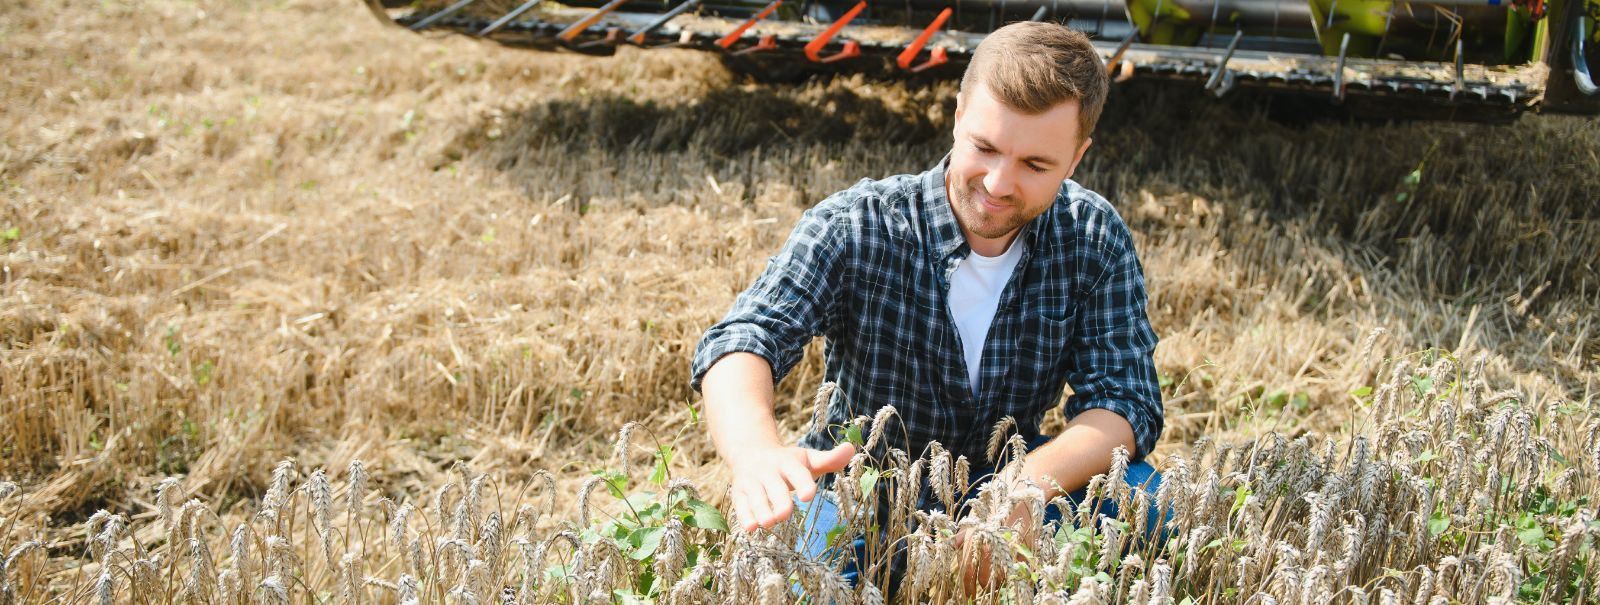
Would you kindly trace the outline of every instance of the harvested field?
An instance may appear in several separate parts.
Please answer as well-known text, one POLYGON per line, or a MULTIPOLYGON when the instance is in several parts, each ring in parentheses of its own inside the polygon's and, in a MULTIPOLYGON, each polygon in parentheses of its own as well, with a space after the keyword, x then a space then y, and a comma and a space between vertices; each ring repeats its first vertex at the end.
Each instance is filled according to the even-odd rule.
MULTIPOLYGON (((706 53, 623 50, 613 59, 514 51, 457 37, 420 36, 380 24, 356 1, 11 2, 0 8, 0 265, 0 478, 19 487, 0 491, 1 602, 185 599, 403 600, 407 573, 423 601, 489 598, 503 587, 532 602, 640 581, 617 562, 614 579, 574 565, 583 588, 544 578, 509 541, 515 531, 545 553, 580 551, 581 508, 625 516, 590 478, 593 468, 634 466, 638 483, 653 452, 671 446, 670 476, 694 481, 703 500, 720 505, 724 483, 686 382, 694 342, 761 268, 805 207, 862 177, 924 170, 948 149, 954 83, 840 77, 797 85, 748 84, 706 53), (420 515, 389 541, 381 535, 407 504, 420 515), (629 421, 639 426, 621 457, 612 454, 615 435, 629 421), (410 537, 429 537, 427 561, 407 560, 410 537), (252 518, 254 537, 229 541, 252 518), (448 534, 474 549, 439 547, 448 534)), ((1101 570, 1113 581, 1087 589, 1111 602, 1154 594, 1233 603, 1244 585, 1282 600, 1322 594, 1481 603, 1493 595, 1546 603, 1595 598, 1600 388, 1600 120, 1530 115, 1514 125, 1283 123, 1266 101, 1239 94, 1226 103, 1135 84, 1117 88, 1078 180, 1110 198, 1133 229, 1146 271, 1168 419, 1156 467, 1184 464, 1203 501, 1239 498, 1234 509, 1188 505, 1170 552, 1143 551, 1137 567, 1090 555, 1046 578, 1069 594, 1101 570), (1335 552, 1365 534, 1404 545, 1354 558, 1335 552), (1250 466, 1261 458, 1319 470, 1312 480, 1250 466), (1350 492, 1332 483, 1376 468, 1391 472, 1350 492), (1227 541, 1256 534, 1283 541, 1260 546, 1227 541)), ((759 540, 698 527, 685 534, 690 552, 752 553, 750 582, 713 568, 691 570, 729 600, 786 595, 784 564, 760 558, 759 540)), ((791 435, 802 431, 821 372, 818 347, 781 387, 780 422, 791 435)), ((1081 538, 1101 552, 1102 527, 1081 538)))

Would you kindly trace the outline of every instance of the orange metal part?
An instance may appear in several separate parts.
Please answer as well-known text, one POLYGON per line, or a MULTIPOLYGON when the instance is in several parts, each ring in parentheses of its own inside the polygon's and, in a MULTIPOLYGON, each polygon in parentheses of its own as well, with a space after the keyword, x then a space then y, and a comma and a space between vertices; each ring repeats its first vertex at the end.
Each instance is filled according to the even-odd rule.
POLYGON ((601 39, 588 42, 579 45, 579 48, 586 48, 596 46, 619 44, 623 39, 621 27, 608 27, 605 36, 601 39))
POLYGON ((912 43, 898 55, 897 64, 902 69, 918 72, 948 62, 947 50, 942 47, 935 47, 930 50, 930 56, 929 60, 913 67, 912 63, 931 38, 944 24, 952 14, 952 9, 947 7, 940 12, 934 21, 917 36, 912 43))
POLYGON ((820 35, 805 46, 804 51, 808 59, 814 62, 825 63, 851 58, 860 55, 860 44, 855 41, 846 41, 844 49, 832 55, 825 57, 819 55, 820 51, 852 20, 867 7, 866 1, 862 0, 829 27, 820 35))
POLYGON ((557 37, 564 42, 569 42, 578 35, 597 22, 605 15, 621 6, 627 0, 614 0, 610 2, 561 31, 557 37))
POLYGON ((759 21, 773 13, 783 0, 774 0, 762 10, 762 11, 745 22, 733 31, 716 42, 716 45, 724 50, 728 50, 742 35, 759 21))
MULTIPOLYGON (((1106 62, 1107 74, 1112 76, 1116 74, 1123 57, 1136 39, 1138 35, 1137 30, 1126 38, 1119 46, 1110 58, 1106 62)), ((1131 63, 1124 70, 1128 72, 1129 77, 1131 77, 1131 63)))
POLYGON ((775 50, 777 47, 775 35, 764 35, 759 39, 757 44, 751 46, 732 53, 734 55, 743 55, 762 51, 775 50))

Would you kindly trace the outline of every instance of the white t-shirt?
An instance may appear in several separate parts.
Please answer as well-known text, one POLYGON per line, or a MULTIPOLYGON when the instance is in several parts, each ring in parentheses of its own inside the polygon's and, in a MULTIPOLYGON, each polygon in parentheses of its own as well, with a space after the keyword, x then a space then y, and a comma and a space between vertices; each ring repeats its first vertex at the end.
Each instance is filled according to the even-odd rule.
POLYGON ((974 397, 978 394, 982 353, 990 327, 1004 289, 1021 258, 1023 246, 1015 239, 1005 252, 995 257, 984 257, 973 251, 960 263, 951 279, 948 301, 949 309, 957 327, 963 349, 971 389, 974 397))

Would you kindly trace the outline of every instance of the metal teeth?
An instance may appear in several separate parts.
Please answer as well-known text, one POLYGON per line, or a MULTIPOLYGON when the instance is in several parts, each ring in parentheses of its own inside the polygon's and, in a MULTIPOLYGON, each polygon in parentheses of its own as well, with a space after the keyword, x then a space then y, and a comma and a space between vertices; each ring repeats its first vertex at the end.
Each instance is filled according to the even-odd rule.
MULTIPOLYGON (((1517 111, 1527 108, 1526 100, 1539 94, 1527 82, 1458 81, 1460 72, 1446 67, 1441 70, 1428 69, 1397 71, 1372 68, 1373 62, 1351 60, 1352 77, 1339 83, 1335 58, 1291 53, 1272 53, 1272 59, 1289 59, 1282 70, 1262 63, 1263 52, 1242 50, 1229 62, 1221 62, 1223 50, 1138 44, 1119 60, 1129 62, 1136 76, 1192 80, 1203 85, 1216 77, 1219 64, 1229 72, 1229 89, 1239 85, 1308 91, 1333 92, 1337 86, 1366 95, 1427 98, 1460 105, 1497 106, 1517 111)), ((714 43, 723 36, 712 31, 699 31, 664 22, 661 14, 615 12, 577 33, 571 44, 578 46, 605 40, 609 32, 623 32, 629 41, 643 47, 667 46, 720 50, 714 43)), ((425 27, 477 34, 488 29, 498 42, 524 47, 539 42, 552 43, 569 24, 549 22, 533 17, 485 19, 454 14, 448 9, 432 15, 408 14, 394 19, 399 24, 415 27, 426 22, 425 27)), ((861 57, 893 61, 905 45, 903 41, 892 42, 870 37, 857 37, 861 57)), ((944 45, 951 64, 964 63, 981 35, 946 31, 944 45)), ((771 35, 775 45, 764 53, 779 54, 803 61, 799 53, 812 38, 811 34, 789 32, 771 35)), ((758 42, 763 35, 753 30, 742 35, 737 45, 744 48, 758 42)), ((1113 46, 1097 41, 1103 55, 1113 55, 1113 46)), ((849 38, 849 29, 840 34, 849 38)), ((451 7, 469 2, 462 0, 451 7)))

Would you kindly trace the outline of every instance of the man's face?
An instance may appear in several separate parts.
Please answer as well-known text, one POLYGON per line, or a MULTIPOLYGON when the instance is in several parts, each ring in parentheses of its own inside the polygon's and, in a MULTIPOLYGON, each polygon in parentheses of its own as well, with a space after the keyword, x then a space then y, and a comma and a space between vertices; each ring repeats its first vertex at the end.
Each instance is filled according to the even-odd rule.
POLYGON ((979 85, 960 97, 955 115, 954 144, 946 176, 946 185, 954 212, 973 250, 985 256, 994 256, 1004 251, 1022 226, 1048 209, 1064 180, 1071 176, 1092 141, 1086 138, 1079 140, 1078 100, 1065 101, 1038 115, 1027 115, 1005 105, 991 95, 986 85, 979 85))

